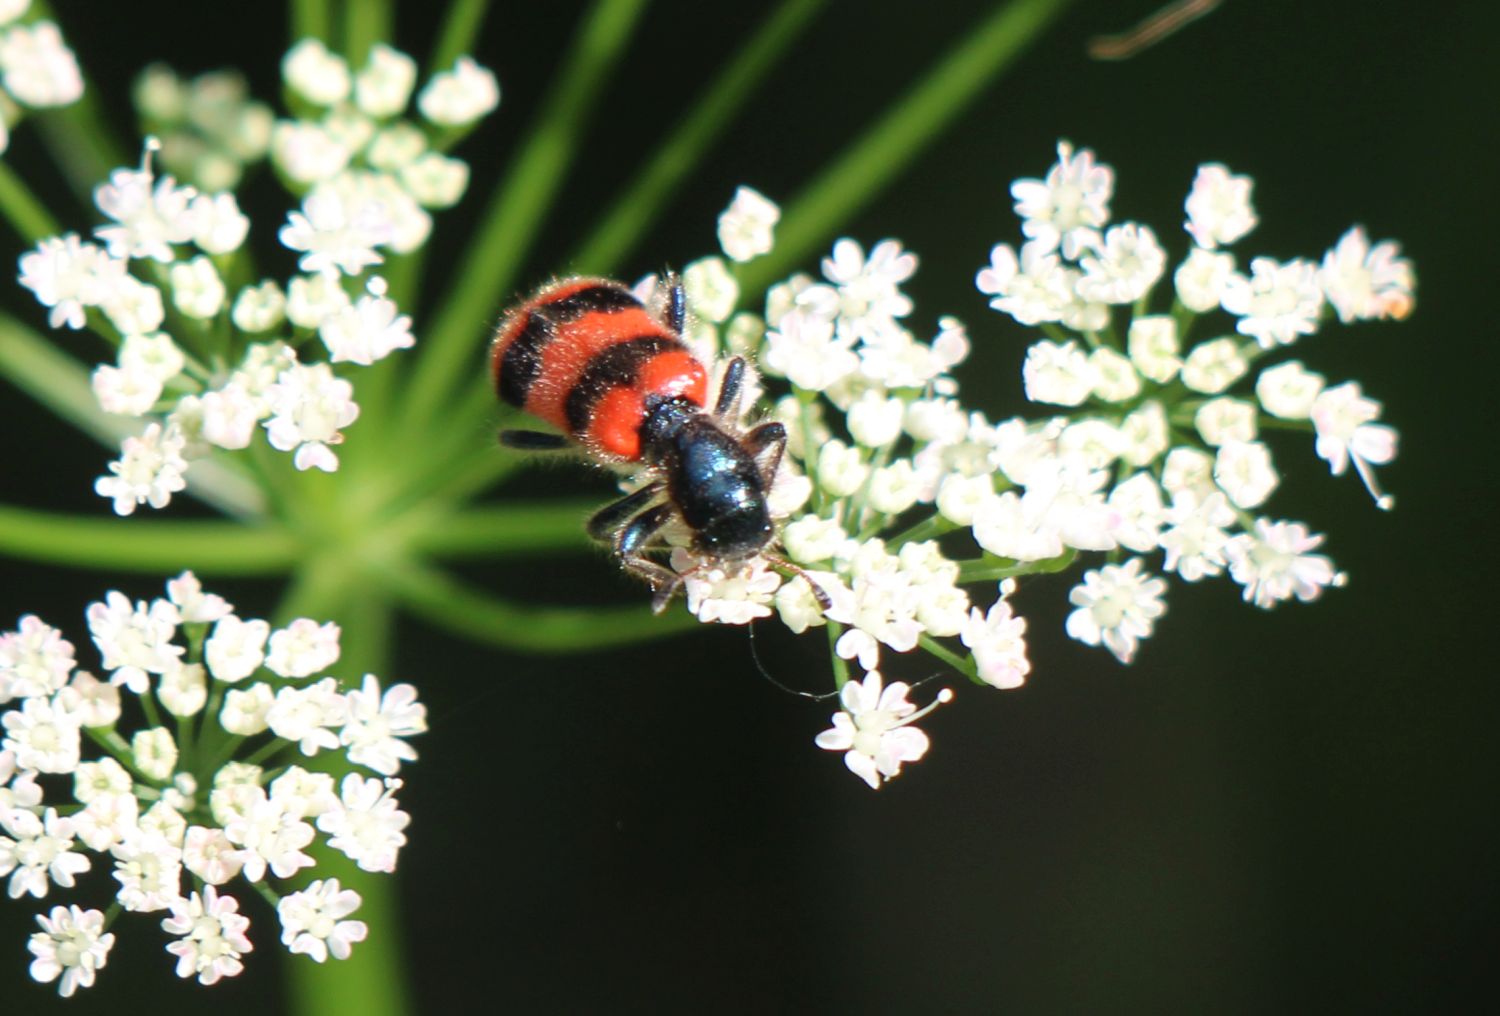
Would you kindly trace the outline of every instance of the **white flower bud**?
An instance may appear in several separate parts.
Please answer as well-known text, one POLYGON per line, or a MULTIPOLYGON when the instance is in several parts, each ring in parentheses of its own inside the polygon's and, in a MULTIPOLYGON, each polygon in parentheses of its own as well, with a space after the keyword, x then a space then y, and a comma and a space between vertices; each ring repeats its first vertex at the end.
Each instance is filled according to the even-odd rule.
POLYGON ((1255 404, 1246 401, 1225 397, 1208 401, 1201 406, 1195 415, 1195 425, 1207 444, 1216 446, 1235 441, 1246 442, 1255 440, 1257 411, 1255 404))

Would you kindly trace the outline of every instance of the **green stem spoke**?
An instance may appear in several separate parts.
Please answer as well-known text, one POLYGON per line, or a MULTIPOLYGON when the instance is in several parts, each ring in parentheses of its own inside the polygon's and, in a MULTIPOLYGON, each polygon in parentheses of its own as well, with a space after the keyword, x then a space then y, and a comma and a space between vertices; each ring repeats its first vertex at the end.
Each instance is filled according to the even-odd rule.
POLYGON ((0 160, 0 212, 23 240, 33 243, 58 233, 60 228, 51 214, 8 163, 0 160))
POLYGON ((709 87, 676 128, 655 150, 651 160, 627 187, 568 263, 583 274, 611 274, 636 244, 665 202, 671 198, 717 139, 733 122, 736 114, 824 5, 827 0, 784 0, 709 87))
POLYGON ((965 36, 915 88, 788 204, 778 226, 774 251, 745 265, 740 285, 745 296, 758 293, 789 270, 829 237, 830 233, 892 181, 914 157, 927 151, 930 140, 946 127, 1066 6, 1070 0, 1012 0, 965 36))
POLYGON ((391 0, 352 0, 346 3, 344 11, 344 54, 352 69, 357 71, 365 65, 371 47, 377 43, 390 41, 393 37, 392 28, 393 12, 391 0))
POLYGON ((330 7, 330 0, 291 0, 289 11, 289 29, 292 43, 305 38, 316 38, 326 42, 332 39, 332 15, 330 7))
POLYGON ((474 368, 475 348, 489 329, 498 303, 506 300, 526 254, 565 177, 589 113, 607 77, 625 51, 645 0, 597 0, 575 36, 561 76, 544 104, 503 183, 492 198, 465 253, 456 262, 466 267, 440 305, 442 309, 428 331, 425 351, 414 368, 404 417, 416 434, 427 434, 429 422, 443 409, 456 383, 474 368))
POLYGON ((428 74, 449 69, 458 57, 470 51, 489 6, 489 0, 450 0, 446 17, 430 59, 428 74))
POLYGON ((1071 548, 1056 557, 1037 561, 1021 562, 987 553, 983 557, 959 562, 960 568, 959 583, 965 583, 984 581, 996 581, 1034 574, 1051 574, 1066 570, 1075 560, 1077 552, 1071 548))
POLYGON ((414 614, 435 625, 476 640, 510 649, 540 653, 573 653, 658 639, 697 626, 699 622, 680 608, 654 618, 647 606, 571 608, 529 606, 502 600, 467 585, 438 570, 411 563, 393 565, 386 574, 395 597, 414 614))
POLYGON ((470 558, 550 553, 560 550, 584 550, 592 545, 585 535, 586 517, 602 505, 601 499, 525 503, 509 502, 502 506, 476 508, 456 513, 438 525, 423 527, 413 534, 412 544, 416 549, 436 557, 459 557, 470 558))
POLYGON ((919 644, 928 652, 947 665, 974 681, 979 682, 977 667, 972 657, 959 655, 946 647, 931 636, 925 634, 919 637, 919 644))
POLYGON ((201 573, 220 576, 277 574, 291 569, 302 549, 284 530, 213 520, 120 519, 101 513, 99 517, 57 514, 0 504, 0 554, 29 560, 157 574, 191 568, 201 573))

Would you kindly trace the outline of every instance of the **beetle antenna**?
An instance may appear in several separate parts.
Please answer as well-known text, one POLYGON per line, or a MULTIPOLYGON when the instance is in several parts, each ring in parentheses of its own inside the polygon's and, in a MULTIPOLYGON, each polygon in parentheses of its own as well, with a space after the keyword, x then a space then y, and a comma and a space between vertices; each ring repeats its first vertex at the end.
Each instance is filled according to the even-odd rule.
POLYGON ((755 632, 755 619, 751 618, 747 626, 751 656, 757 669, 763 678, 780 690, 792 695, 816 701, 824 701, 836 697, 840 692, 834 691, 820 694, 793 688, 780 681, 771 674, 764 665, 760 657, 756 643, 755 632))

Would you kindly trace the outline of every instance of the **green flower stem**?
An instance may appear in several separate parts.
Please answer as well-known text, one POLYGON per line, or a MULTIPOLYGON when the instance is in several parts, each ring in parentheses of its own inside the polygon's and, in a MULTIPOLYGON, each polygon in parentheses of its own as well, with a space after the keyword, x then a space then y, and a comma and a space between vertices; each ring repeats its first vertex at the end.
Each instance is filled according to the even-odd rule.
MULTIPOLYGON (((34 114, 55 166, 59 168, 79 202, 92 213, 93 209, 93 190, 108 177, 110 170, 126 164, 109 119, 102 113, 97 98, 102 92, 86 77, 84 93, 78 101, 66 107, 38 111, 34 114)), ((33 0, 31 11, 37 19, 58 20, 46 0, 33 0)))
MULTIPOLYGON (((122 438, 141 429, 140 422, 105 413, 98 405, 90 386, 87 371, 75 360, 16 319, 0 313, 0 374, 61 418, 108 447, 118 448, 122 438)), ((231 515, 250 517, 264 512, 264 496, 242 474, 214 459, 194 463, 189 475, 189 491, 202 500, 231 515)))
POLYGON ((404 419, 409 431, 425 442, 433 420, 451 404, 454 385, 475 368, 475 346, 487 332, 497 305, 509 299, 515 278, 541 222, 565 178, 566 170, 584 133, 585 121, 609 74, 626 49, 645 0, 597 0, 575 36, 562 71, 498 191, 494 194, 466 251, 456 262, 465 267, 439 305, 443 308, 426 332, 425 350, 413 370, 404 419))
POLYGON ((1257 426, 1262 429, 1283 430, 1310 433, 1314 433, 1316 428, 1311 419, 1284 419, 1271 416, 1265 412, 1258 415, 1257 426))
POLYGON ((984 581, 998 581, 1033 574, 1051 574, 1066 570, 1075 560, 1077 552, 1070 548, 1059 556, 1038 561, 1021 562, 987 553, 981 558, 960 561, 959 584, 984 581))
POLYGON ((742 295, 756 294, 791 270, 829 237, 833 230, 892 181, 913 158, 928 151, 930 140, 951 123, 1010 62, 1066 7, 1070 0, 1012 0, 965 36, 915 88, 788 204, 777 227, 775 248, 770 253, 743 266, 742 295))
POLYGON ((484 507, 458 512, 435 525, 424 525, 412 533, 411 545, 414 549, 436 557, 459 557, 474 559, 485 557, 541 554, 564 550, 583 550, 593 545, 585 536, 584 520, 602 505, 599 499, 524 503, 507 501, 503 506, 484 507))
POLYGON ((975 682, 979 682, 977 667, 972 657, 962 656, 950 650, 931 636, 924 634, 919 637, 919 644, 928 652, 950 667, 963 674, 975 682))
POLYGON ((52 215, 6 162, 0 160, 0 212, 23 240, 32 243, 59 233, 59 227, 52 215))
POLYGON ((290 42, 294 43, 303 38, 313 37, 328 42, 332 37, 332 17, 329 0, 291 0, 289 7, 289 20, 290 42))
POLYGON ((578 608, 524 606, 497 599, 462 583, 443 572, 411 562, 393 564, 383 575, 395 596, 415 615, 431 623, 479 642, 534 653, 574 653, 658 639, 696 626, 699 622, 685 611, 675 610, 655 618, 643 606, 578 608))
POLYGON ((393 37, 392 25, 393 12, 391 0, 348 0, 344 6, 344 40, 343 53, 354 72, 364 67, 372 46, 377 43, 390 41, 393 37))
POLYGON ((961 527, 937 513, 915 524, 903 532, 887 540, 887 549, 893 551, 906 543, 923 541, 936 538, 961 527))
POLYGON ((64 515, 0 504, 0 553, 14 558, 74 566, 156 574, 190 568, 202 574, 221 576, 267 575, 288 572, 302 554, 302 547, 282 529, 215 520, 120 519, 104 512, 102 502, 99 516, 64 515))
POLYGON ((733 123, 736 114, 824 5, 826 0, 783 0, 717 77, 674 131, 653 150, 655 155, 602 217, 600 224, 567 262, 574 270, 588 274, 609 274, 616 270, 621 260, 630 252, 664 205, 677 191, 716 140, 733 123))
POLYGON ((837 654, 836 645, 844 630, 843 626, 837 622, 828 619, 826 626, 831 666, 833 673, 835 690, 841 690, 849 679, 849 669, 848 662, 837 654))
POLYGON ((429 61, 428 74, 449 69, 458 57, 470 52, 489 5, 489 0, 451 0, 440 34, 429 61))
POLYGON ((156 784, 136 767, 130 747, 113 727, 105 728, 97 728, 83 727, 83 733, 105 750, 135 776, 140 780, 156 784))

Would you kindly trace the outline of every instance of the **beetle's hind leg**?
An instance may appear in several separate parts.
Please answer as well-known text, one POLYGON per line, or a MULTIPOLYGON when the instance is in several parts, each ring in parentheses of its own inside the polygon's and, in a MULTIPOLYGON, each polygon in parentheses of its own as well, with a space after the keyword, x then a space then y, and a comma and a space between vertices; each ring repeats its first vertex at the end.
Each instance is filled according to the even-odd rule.
POLYGON ((564 435, 546 432, 520 429, 506 429, 500 431, 498 437, 501 446, 524 451, 557 451, 570 447, 571 443, 564 435))
POLYGON ((589 518, 586 528, 590 537, 597 540, 610 540, 625 521, 641 512, 660 494, 663 484, 659 481, 653 481, 601 508, 589 518))
MULTIPOLYGON (((638 513, 621 528, 615 538, 614 549, 624 567, 646 579, 653 586, 652 610, 656 613, 663 611, 682 580, 681 576, 670 569, 646 557, 644 553, 654 537, 673 517, 675 510, 671 504, 658 504, 638 513)), ((623 504, 623 500, 610 508, 616 508, 623 504)))

